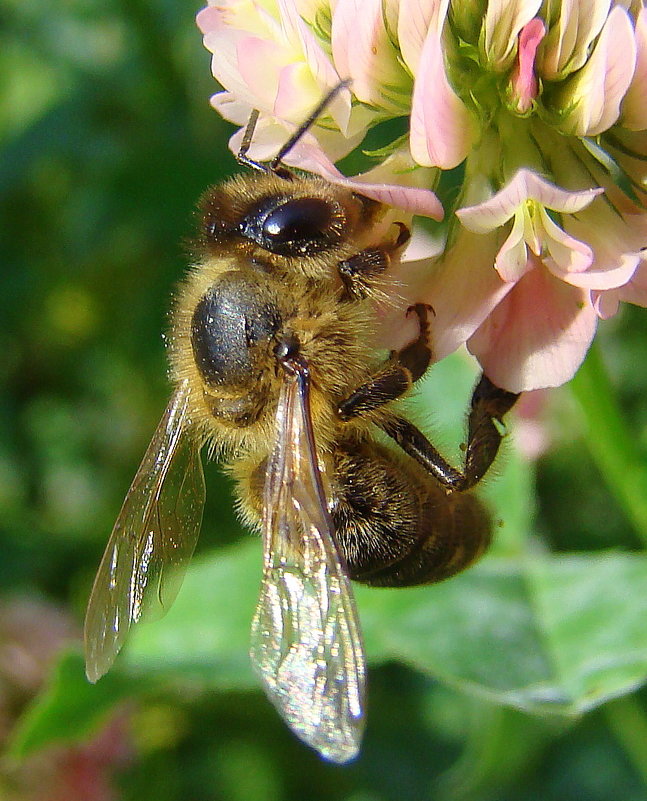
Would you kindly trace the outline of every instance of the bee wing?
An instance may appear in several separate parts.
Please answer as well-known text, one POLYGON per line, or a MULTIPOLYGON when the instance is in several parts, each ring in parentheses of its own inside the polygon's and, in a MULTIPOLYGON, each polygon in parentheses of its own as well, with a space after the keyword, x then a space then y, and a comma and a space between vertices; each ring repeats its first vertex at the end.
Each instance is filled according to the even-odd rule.
POLYGON ((95 579, 85 619, 86 672, 90 681, 95 682, 108 670, 123 644, 131 626, 144 617, 151 618, 165 613, 176 597, 184 572, 194 550, 200 527, 205 496, 204 478, 200 456, 201 443, 187 434, 189 389, 185 381, 173 395, 156 430, 126 497, 114 527, 95 579))
POLYGON ((265 484, 263 534, 264 542, 264 569, 259 600, 252 626, 251 659, 271 701, 297 736, 332 761, 345 762, 357 755, 362 734, 365 680, 365 661, 359 624, 350 584, 335 542, 334 528, 327 506, 318 465, 310 417, 307 376, 298 375, 284 381, 277 411, 276 444, 269 460, 265 484))

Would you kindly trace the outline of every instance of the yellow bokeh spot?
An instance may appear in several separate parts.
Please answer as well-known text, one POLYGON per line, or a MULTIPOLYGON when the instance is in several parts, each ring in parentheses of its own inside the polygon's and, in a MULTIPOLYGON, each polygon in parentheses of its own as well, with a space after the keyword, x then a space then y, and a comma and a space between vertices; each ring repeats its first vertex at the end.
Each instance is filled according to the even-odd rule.
POLYGON ((171 705, 159 703, 147 705, 138 709, 132 719, 131 726, 132 737, 138 750, 143 753, 149 753, 174 747, 186 733, 188 725, 186 717, 182 710, 171 705))
POLYGON ((54 338, 69 344, 87 339, 96 329, 98 317, 98 311, 96 303, 92 295, 82 287, 74 286, 63 286, 55 289, 50 293, 46 301, 47 315, 50 330, 54 338))

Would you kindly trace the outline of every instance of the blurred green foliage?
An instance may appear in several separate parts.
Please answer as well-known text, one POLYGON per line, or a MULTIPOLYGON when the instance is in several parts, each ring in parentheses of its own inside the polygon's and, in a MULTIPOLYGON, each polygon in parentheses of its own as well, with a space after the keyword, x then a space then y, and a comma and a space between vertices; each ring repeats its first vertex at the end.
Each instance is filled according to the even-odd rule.
MULTIPOLYGON (((364 589, 358 595, 371 664, 368 730, 362 756, 343 769, 325 764, 294 740, 256 687, 246 662, 246 645, 261 545, 247 541, 233 515, 228 483, 213 465, 207 468, 208 500, 198 557, 175 608, 165 620, 142 629, 114 673, 95 688, 85 685, 78 654, 73 648, 51 675, 48 688, 21 715, 7 741, 16 759, 55 739, 84 740, 117 702, 129 697, 131 758, 114 779, 118 798, 142 801, 339 799, 345 801, 533 801, 647 799, 647 695, 640 689, 579 717, 573 714, 639 686, 647 673, 646 563, 635 552, 644 543, 645 459, 647 443, 647 313, 630 308, 603 328, 600 349, 574 388, 550 394, 542 414, 553 444, 534 469, 510 448, 486 492, 502 521, 493 558, 448 584, 397 593, 364 589), (563 708, 558 716, 537 715, 550 704, 563 708)), ((0 8, 0 192, 2 204, 0 322, 0 594, 49 598, 80 621, 100 552, 168 394, 163 338, 170 297, 187 261, 195 199, 236 165, 225 149, 230 130, 207 105, 215 88, 193 19, 197 8, 161 0, 73 0, 48 10, 34 0, 6 0, 0 8)), ((459 429, 473 374, 459 358, 438 367, 417 401, 417 411, 458 461, 459 429)))

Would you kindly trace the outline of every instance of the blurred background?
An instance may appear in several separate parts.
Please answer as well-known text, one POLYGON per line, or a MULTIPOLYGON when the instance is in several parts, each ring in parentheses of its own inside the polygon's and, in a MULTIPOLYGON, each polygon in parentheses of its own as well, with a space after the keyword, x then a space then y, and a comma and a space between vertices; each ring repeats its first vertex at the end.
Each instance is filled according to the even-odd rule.
MULTIPOLYGON (((638 555, 647 533, 647 312, 631 307, 603 326, 597 350, 574 386, 528 398, 512 423, 514 436, 496 478, 484 489, 502 523, 492 562, 432 595, 402 594, 403 599, 433 598, 437 650, 430 659, 415 656, 418 642, 386 643, 399 611, 379 590, 358 593, 371 663, 369 719, 363 754, 354 764, 340 768, 325 764, 290 735, 245 670, 250 609, 225 595, 220 608, 190 594, 208 572, 231 559, 250 564, 257 583, 261 547, 242 531, 232 512, 230 485, 214 465, 207 465, 208 500, 195 573, 178 602, 179 611, 143 634, 130 656, 94 689, 84 682, 78 635, 92 579, 117 512, 169 394, 163 339, 170 298, 186 264, 186 243, 194 230, 193 207, 202 190, 236 169, 225 145, 231 132, 207 104, 215 88, 194 19, 198 6, 159 0, 69 0, 54 7, 30 0, 2 0, 0 7, 0 204, 0 708, 0 798, 12 801, 210 800, 447 801, 549 801, 567 798, 634 801, 647 799, 647 693, 639 688, 647 670, 647 616, 622 626, 645 603, 644 562, 638 555), (556 658, 550 675, 570 675, 562 659, 567 644, 607 637, 603 672, 593 651, 586 668, 597 677, 558 699, 552 683, 549 700, 565 714, 547 715, 536 687, 519 701, 519 675, 504 688, 460 671, 469 660, 501 675, 492 649, 471 653, 459 620, 445 631, 439 609, 455 610, 478 580, 497 582, 503 571, 526 581, 529 560, 575 552, 590 565, 609 550, 629 560, 572 603, 578 613, 613 596, 607 615, 580 615, 569 630, 550 629, 542 659, 556 658), (211 624, 233 630, 231 653, 207 646, 211 624), (456 668, 447 668, 449 649, 456 650, 456 668)), ((458 462, 460 426, 475 370, 461 356, 440 367, 418 399, 418 411, 458 462)), ((522 674, 534 671, 533 645, 522 646, 508 630, 501 632, 501 660, 522 674)))

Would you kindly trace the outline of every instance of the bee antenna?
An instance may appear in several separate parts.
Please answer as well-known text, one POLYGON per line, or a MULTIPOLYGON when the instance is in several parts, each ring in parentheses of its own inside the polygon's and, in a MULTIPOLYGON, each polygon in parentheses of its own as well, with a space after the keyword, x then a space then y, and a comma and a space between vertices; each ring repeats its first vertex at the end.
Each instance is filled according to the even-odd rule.
POLYGON ((240 164, 265 173, 272 172, 287 175, 288 171, 283 168, 281 164, 282 159, 286 156, 311 127, 326 108, 342 90, 349 88, 352 83, 350 79, 345 79, 336 84, 324 97, 305 120, 282 147, 269 165, 251 159, 247 156, 259 116, 259 110, 253 110, 247 123, 236 159, 240 164))
POLYGON ((259 116, 259 111, 255 108, 251 113, 245 129, 239 150, 236 156, 236 160, 240 164, 265 173, 271 171, 268 166, 257 161, 249 158, 247 154, 251 145, 253 135, 259 116))
POLYGON ((343 89, 349 88, 351 84, 351 79, 346 79, 341 81, 331 89, 294 133, 282 147, 279 152, 270 163, 270 169, 276 171, 280 168, 280 164, 282 160, 312 126, 325 109, 343 89))

